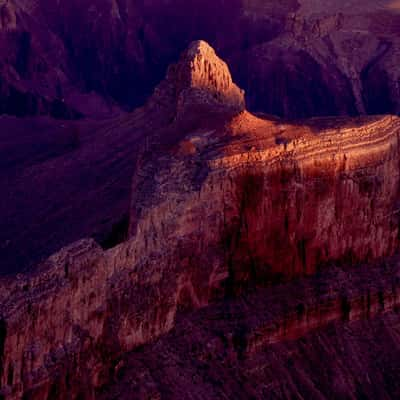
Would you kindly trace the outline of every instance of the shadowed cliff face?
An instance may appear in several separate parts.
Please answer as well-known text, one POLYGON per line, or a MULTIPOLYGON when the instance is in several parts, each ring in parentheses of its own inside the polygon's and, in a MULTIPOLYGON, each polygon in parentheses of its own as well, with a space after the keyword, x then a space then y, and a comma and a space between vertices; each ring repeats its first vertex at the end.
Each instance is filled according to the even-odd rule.
MULTIPOLYGON (((323 296, 329 291, 334 292, 335 282, 352 279, 355 274, 359 279, 365 269, 352 274, 332 273, 324 283, 322 276, 317 280, 302 281, 251 294, 239 300, 217 304, 179 318, 174 329, 159 340, 120 358, 114 373, 114 382, 101 390, 100 399, 147 399, 150 393, 153 398, 161 397, 166 399, 193 398, 277 399, 298 398, 336 399, 347 398, 356 399, 397 398, 399 394, 398 369, 399 343, 398 339, 399 319, 398 311, 384 313, 384 309, 390 310, 387 297, 381 291, 381 301, 367 309, 379 298, 371 293, 364 298, 354 301, 347 297, 348 283, 340 285, 344 297, 333 295, 328 300, 323 296), (311 291, 304 290, 309 283, 311 291)), ((363 291, 359 280, 357 290, 363 291)), ((377 274, 382 276, 382 270, 377 274)))
POLYGON ((354 2, 337 1, 321 7, 322 2, 309 0, 259 1, 233 0, 228 2, 221 0, 174 0, 167 2, 160 0, 104 0, 93 2, 86 0, 75 0, 59 3, 47 0, 25 0, 21 2, 10 0, 2 5, 0 29, 0 54, 4 54, 4 61, 0 67, 0 112, 21 115, 49 114, 61 118, 72 118, 80 115, 105 116, 117 112, 119 107, 127 109, 143 104, 156 84, 162 79, 169 64, 174 61, 192 40, 204 39, 211 43, 231 66, 235 80, 247 92, 248 109, 293 118, 321 115, 346 115, 399 112, 398 70, 400 13, 385 0, 364 2, 362 8, 354 2))
MULTIPOLYGON (((219 365, 215 386, 200 387, 205 398, 229 392, 218 387, 218 377, 228 373, 227 383, 237 373, 250 374, 257 384, 264 374, 251 375, 252 366, 241 363, 248 358, 265 360, 263 353, 281 345, 276 366, 286 357, 285 341, 295 340, 291 351, 301 351, 301 338, 308 335, 312 346, 321 329, 350 322, 371 327, 364 319, 381 318, 390 324, 390 314, 399 307, 399 260, 386 258, 398 251, 399 229, 399 118, 394 116, 347 118, 322 118, 293 122, 254 116, 245 110, 244 93, 234 84, 227 66, 207 43, 196 40, 183 54, 179 62, 169 68, 166 79, 160 84, 144 107, 123 118, 117 118, 102 126, 97 147, 82 145, 70 155, 64 153, 50 162, 68 165, 61 177, 69 182, 67 190, 76 188, 64 175, 87 179, 87 202, 104 200, 108 217, 118 215, 126 200, 117 189, 126 188, 127 163, 134 171, 127 240, 105 251, 91 239, 83 239, 64 248, 29 273, 0 280, 0 394, 7 399, 97 398, 109 390, 111 396, 135 385, 133 381, 126 384, 121 368, 136 364, 136 354, 126 354, 152 342, 171 331, 180 319, 190 326, 196 317, 183 318, 186 313, 210 306, 199 318, 208 315, 219 334, 204 332, 204 339, 210 338, 207 348, 221 340, 235 365, 232 374, 219 365), (94 155, 99 173, 93 181, 87 159, 94 155), (106 184, 110 167, 118 184, 106 184), (351 270, 329 269, 329 265, 356 266, 351 270), (128 154, 131 147, 140 150, 134 160, 128 154), (112 144, 117 144, 118 154, 110 159, 112 144), (220 319, 218 312, 226 307, 230 314, 220 319), (122 387, 110 385, 122 378, 122 387), (253 292, 254 297, 246 304, 246 296, 253 292), (304 278, 297 283, 289 282, 294 278, 304 278), (374 266, 365 264, 381 258, 374 266)), ((282 395, 317 393, 330 398, 326 386, 304 387, 307 376, 298 377, 289 388, 282 389, 282 395)), ((351 374, 343 389, 357 394, 357 379, 351 374)), ((145 364, 158 365, 157 359, 146 360, 153 347, 147 347, 141 352, 145 364)), ((153 385, 139 362, 140 383, 153 385)), ((36 184, 49 177, 48 170, 39 168, 36 184)), ((394 397, 398 387, 390 383, 382 392, 394 397)), ((172 385, 166 392, 170 398, 180 398, 178 389, 172 385)), ((194 356, 208 360, 212 353, 194 350, 194 356)), ((310 362, 306 373, 318 377, 316 364, 310 362)), ((167 337, 154 346, 166 349, 171 343, 167 337)), ((189 342, 195 346, 203 332, 199 330, 189 342)), ((284 370, 271 384, 280 384, 287 374, 284 370)), ((269 391, 254 385, 258 398, 269 391)), ((336 360, 348 360, 341 353, 331 361, 333 370, 336 360)), ((253 393, 247 385, 240 393, 242 397, 253 393)), ((382 374, 371 366, 374 378, 383 379, 382 374)), ((156 381, 162 386, 170 378, 166 375, 156 381)), ((327 349, 338 349, 333 338, 327 349)), ((326 355, 326 349, 319 348, 318 356, 326 355)), ((57 223, 57 215, 51 215, 51 222, 57 223)), ((364 391, 371 399, 376 392, 364 391)), ((380 332, 390 335, 391 327, 380 332)), ((384 362, 391 369, 391 359, 384 362)), ((95 220, 100 214, 92 211, 95 220)))

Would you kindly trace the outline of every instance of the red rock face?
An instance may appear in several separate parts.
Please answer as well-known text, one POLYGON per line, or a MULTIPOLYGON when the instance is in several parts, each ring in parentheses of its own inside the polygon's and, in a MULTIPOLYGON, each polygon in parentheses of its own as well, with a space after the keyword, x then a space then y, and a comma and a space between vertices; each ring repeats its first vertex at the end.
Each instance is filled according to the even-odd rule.
MULTIPOLYGON (((141 216, 156 221, 163 219, 164 229, 172 240, 178 236, 193 260, 200 260, 204 263, 218 254, 220 267, 241 284, 250 281, 258 283, 291 278, 299 275, 315 273, 318 268, 333 261, 347 263, 364 261, 391 254, 397 249, 398 225, 397 215, 399 183, 396 172, 399 165, 397 132, 399 128, 398 119, 390 117, 373 119, 358 126, 359 121, 353 119, 346 128, 319 128, 317 133, 312 131, 317 127, 282 125, 260 120, 244 113, 237 116, 220 137, 215 133, 197 131, 187 136, 174 156, 165 166, 152 159, 153 167, 143 167, 154 176, 145 175, 145 182, 157 181, 158 185, 153 184, 154 195, 161 203, 157 206, 144 196, 142 204, 135 193, 133 216, 140 209, 141 216), (175 199, 179 207, 167 204, 169 198, 175 199), (177 187, 189 188, 181 194, 177 187), (184 151, 189 145, 193 145, 189 153, 184 151)), ((153 232, 140 231, 150 237, 162 236, 155 225, 153 232)), ((141 180, 133 191, 140 192, 141 180)))
MULTIPOLYGON (((0 393, 8 399, 26 398, 96 398, 98 389, 110 382, 120 359, 126 353, 155 340, 172 329, 181 315, 219 301, 223 310, 226 297, 295 277, 313 274, 327 263, 354 263, 391 255, 398 248, 399 118, 390 116, 346 119, 315 119, 296 123, 258 117, 244 111, 243 92, 233 83, 226 65, 205 42, 195 42, 170 71, 146 105, 127 118, 114 121, 138 136, 146 132, 133 181, 129 236, 126 242, 105 251, 92 240, 86 239, 69 246, 52 256, 33 272, 0 281, 0 393)), ((361 268, 337 279, 328 275, 327 281, 310 283, 300 300, 296 298, 298 286, 287 286, 288 303, 267 296, 255 314, 260 315, 279 301, 274 318, 255 317, 258 327, 238 332, 230 339, 241 356, 288 339, 295 339, 338 319, 356 320, 376 315, 378 309, 389 312, 398 307, 397 261, 393 263, 393 274, 380 274, 379 268, 370 274, 361 268), (309 293, 320 290, 311 304, 309 293), (360 272, 360 280, 350 278, 360 272)), ((78 166, 90 151, 85 148, 78 153, 78 166)), ((231 322, 240 321, 240 310, 231 322)), ((106 155, 107 141, 101 142, 106 155)), ((251 310, 244 312, 252 320, 251 310)))

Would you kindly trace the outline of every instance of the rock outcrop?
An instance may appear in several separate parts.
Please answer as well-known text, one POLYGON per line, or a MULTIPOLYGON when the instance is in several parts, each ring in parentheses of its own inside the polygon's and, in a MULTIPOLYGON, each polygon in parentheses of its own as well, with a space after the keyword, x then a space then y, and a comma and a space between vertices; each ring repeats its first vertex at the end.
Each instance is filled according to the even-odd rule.
MULTIPOLYGON (((129 235, 127 241, 105 251, 91 239, 85 239, 67 247, 51 257, 33 272, 0 281, 0 393, 7 399, 96 398, 96 390, 110 382, 123 354, 154 340, 171 330, 180 315, 232 296, 327 269, 327 264, 354 264, 392 255, 399 247, 399 140, 400 118, 392 116, 345 119, 316 119, 292 123, 255 116, 244 110, 243 93, 233 84, 226 66, 204 42, 195 42, 170 71, 144 108, 137 111, 125 123, 134 135, 138 127, 147 127, 133 182, 129 235)), ((370 276, 361 266, 351 274, 361 277, 352 281, 345 276, 324 290, 315 284, 307 285, 301 302, 289 307, 289 312, 279 308, 275 318, 259 318, 260 326, 234 339, 248 343, 241 351, 253 351, 286 338, 297 337, 337 319, 357 319, 375 315, 378 309, 389 312, 398 306, 398 271, 380 277, 379 268, 370 276), (311 305, 308 293, 319 287, 322 291, 311 305), (284 328, 274 326, 275 322, 284 320, 284 328), (377 282, 376 288, 369 285, 372 280, 377 282), (344 297, 341 288, 349 292, 344 297)), ((274 301, 270 299, 261 306, 260 314, 274 301)), ((79 157, 80 163, 90 151, 84 150, 79 157)))
POLYGON ((199 114, 199 107, 205 106, 207 111, 215 112, 221 108, 225 111, 230 110, 234 113, 243 111, 245 107, 244 92, 233 83, 227 64, 217 57, 213 48, 203 41, 199 41, 191 44, 185 55, 183 60, 179 63, 175 72, 175 82, 179 95, 177 107, 177 118, 188 118, 188 113, 199 114))
POLYGON ((180 142, 167 161, 163 153, 157 158, 157 148, 152 151, 151 158, 137 173, 140 177, 134 189, 131 232, 146 236, 148 248, 154 250, 158 248, 158 238, 163 237, 163 244, 169 246, 179 237, 179 241, 194 262, 207 265, 207 260, 214 259, 217 267, 242 284, 247 280, 259 282, 315 273, 318 268, 330 262, 358 262, 392 254, 398 247, 399 177, 399 119, 395 117, 372 118, 368 120, 348 120, 345 126, 337 125, 337 121, 325 121, 330 127, 324 128, 321 121, 311 121, 309 125, 287 125, 260 119, 242 112, 219 131, 202 129, 191 132, 180 142))
POLYGON ((168 112, 171 116, 169 122, 173 122, 174 126, 181 123, 187 125, 188 121, 198 120, 205 115, 229 114, 233 115, 245 110, 244 92, 233 83, 227 64, 216 55, 214 49, 207 43, 203 41, 194 41, 182 55, 179 62, 171 66, 168 70, 166 79, 156 89, 154 94, 146 105, 147 108, 160 107, 160 111, 164 114, 168 112))

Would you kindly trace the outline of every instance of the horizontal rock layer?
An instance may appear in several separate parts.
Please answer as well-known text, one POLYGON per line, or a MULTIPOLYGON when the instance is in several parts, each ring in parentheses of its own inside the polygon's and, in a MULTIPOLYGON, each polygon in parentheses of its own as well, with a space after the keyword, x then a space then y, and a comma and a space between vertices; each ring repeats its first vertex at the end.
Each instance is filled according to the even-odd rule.
MULTIPOLYGON (((224 367, 212 359, 222 351, 234 368, 248 368, 247 359, 251 362, 286 342, 323 330, 332 323, 339 324, 373 318, 399 309, 399 263, 397 258, 378 264, 374 267, 364 265, 346 272, 335 268, 317 277, 258 291, 237 301, 222 302, 182 320, 169 336, 143 352, 123 355, 141 344, 149 343, 173 327, 178 309, 176 294, 179 290, 176 281, 139 268, 127 271, 119 263, 126 255, 128 249, 111 250, 104 256, 91 242, 80 242, 49 260, 49 265, 36 277, 20 278, 18 285, 8 286, 8 301, 2 300, 1 340, 2 350, 2 394, 8 399, 20 398, 21 394, 33 399, 54 398, 98 398, 98 389, 115 377, 132 377, 121 386, 138 399, 146 394, 133 384, 138 373, 137 384, 141 387, 154 386, 154 390, 163 390, 163 384, 171 377, 172 359, 186 357, 187 345, 192 349, 185 363, 198 359, 203 363, 217 363, 216 377, 224 367), (161 368, 168 368, 169 372, 154 382, 149 379, 140 360, 147 358, 161 368), (119 371, 132 362, 135 367, 122 376, 119 371), (180 335, 184 335, 186 339, 180 342, 180 335), (220 332, 217 339, 212 332, 220 332), (194 346, 199 342, 198 351, 194 346)), ((184 373, 170 389, 174 392, 187 388, 186 393, 191 393, 190 383, 186 387, 181 379, 187 379, 184 373)), ((221 389, 208 385, 202 391, 211 393, 229 390, 224 384, 221 389)), ((106 386, 108 393, 115 393, 116 388, 106 386)), ((197 368, 193 364, 185 367, 189 371, 197 368)), ((246 385, 241 395, 250 390, 246 385)), ((273 379, 278 380, 282 378, 278 373, 273 379)))
MULTIPOLYGON (((105 252, 92 241, 82 241, 53 256, 33 275, 22 276, 1 283, 1 338, 2 392, 9 398, 17 398, 23 393, 32 398, 60 397, 80 394, 89 398, 94 396, 94 389, 109 380, 110 360, 169 331, 174 326, 176 314, 203 306, 251 285, 259 285, 314 272, 325 262, 366 260, 390 254, 397 249, 398 134, 399 120, 393 117, 378 118, 371 121, 350 121, 351 128, 320 129, 316 134, 304 126, 278 126, 273 122, 241 114, 221 132, 208 136, 207 132, 192 133, 158 160, 157 169, 145 163, 139 170, 153 185, 142 187, 145 197, 138 196, 132 226, 133 236, 129 241, 105 252)), ((283 334, 279 329, 265 339, 250 336, 247 340, 251 349, 279 340, 283 334)), ((346 304, 338 297, 327 320, 339 318, 346 304)), ((310 308, 310 326, 317 326, 321 308, 310 308)), ((291 335, 302 334, 303 327, 294 323, 291 335)), ((365 293, 359 300, 352 300, 349 304, 365 304, 367 297, 365 293)), ((371 301, 379 303, 379 294, 371 294, 371 301)), ((363 308, 353 312, 355 316, 367 313, 363 308)), ((380 305, 370 305, 370 312, 380 305)))
MULTIPOLYGON (((115 120, 108 126, 107 137, 115 130, 131 131, 130 144, 138 147, 137 140, 142 139, 133 181, 132 198, 129 214, 129 235, 125 242, 105 251, 91 239, 85 239, 63 249, 30 273, 0 280, 0 392, 6 399, 95 398, 97 389, 110 381, 116 361, 125 353, 153 341, 173 328, 178 315, 256 288, 312 274, 332 263, 346 265, 390 256, 399 248, 399 141, 400 119, 393 116, 345 119, 315 119, 290 123, 274 118, 257 117, 244 110, 243 94, 233 83, 226 66, 205 43, 196 42, 170 70, 145 107, 124 119, 115 120)), ((300 336, 329 322, 343 318, 360 318, 398 306, 396 270, 389 276, 376 270, 372 279, 360 268, 360 282, 332 277, 332 285, 311 304, 305 301, 296 304, 296 313, 280 310, 274 318, 258 318, 259 326, 245 334, 241 353, 257 351, 265 345, 300 336), (382 283, 382 289, 374 290, 373 280, 382 283), (348 288, 349 295, 338 294, 341 287, 348 288)), ((87 146, 76 152, 78 164, 69 159, 74 171, 92 151, 87 146)), ((93 149, 104 172, 108 163, 98 158, 98 151, 108 161, 107 143, 93 149)), ((126 168, 126 146, 118 142, 118 161, 126 168)), ((321 287, 314 284, 305 292, 321 287)))
POLYGON ((399 181, 399 152, 398 145, 399 119, 394 117, 374 118, 365 122, 349 121, 347 127, 334 127, 335 121, 326 122, 331 128, 304 125, 285 125, 255 118, 243 112, 221 130, 197 131, 190 134, 172 150, 173 156, 166 160, 163 156, 155 157, 138 172, 140 179, 134 189, 131 232, 147 238, 146 249, 157 250, 161 237, 163 246, 173 247, 177 237, 193 261, 208 264, 207 260, 218 258, 216 263, 234 279, 242 283, 246 281, 267 282, 316 272, 317 268, 332 261, 356 262, 392 254, 398 247, 399 181))
POLYGON ((121 357, 115 369, 113 383, 100 391, 100 399, 143 399, 149 396, 169 399, 184 398, 188 399, 207 398, 264 399, 307 398, 330 399, 348 398, 355 399, 395 398, 399 395, 398 372, 399 340, 398 285, 398 258, 375 267, 365 266, 345 272, 335 269, 313 278, 254 292, 240 299, 213 305, 180 318, 172 331, 158 341, 121 357))

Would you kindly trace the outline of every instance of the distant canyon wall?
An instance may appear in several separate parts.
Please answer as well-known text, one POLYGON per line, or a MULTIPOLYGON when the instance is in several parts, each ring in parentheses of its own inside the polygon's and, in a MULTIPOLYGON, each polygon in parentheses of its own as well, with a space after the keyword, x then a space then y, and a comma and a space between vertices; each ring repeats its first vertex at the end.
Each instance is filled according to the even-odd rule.
POLYGON ((0 113, 20 115, 49 114, 58 118, 75 118, 83 115, 104 117, 121 108, 128 109, 143 104, 153 89, 163 77, 167 67, 192 40, 203 39, 209 41, 229 63, 236 81, 246 91, 248 109, 291 118, 325 115, 343 115, 399 113, 399 25, 400 15, 389 8, 380 8, 369 3, 362 9, 343 3, 332 9, 313 11, 307 1, 284 1, 279 4, 269 1, 191 1, 175 0, 171 2, 134 0, 105 0, 94 5, 87 1, 73 0, 64 4, 57 4, 48 0, 16 2, 11 0, 1 7, 0 40, 0 52, 9 55, 0 68, 0 113))

